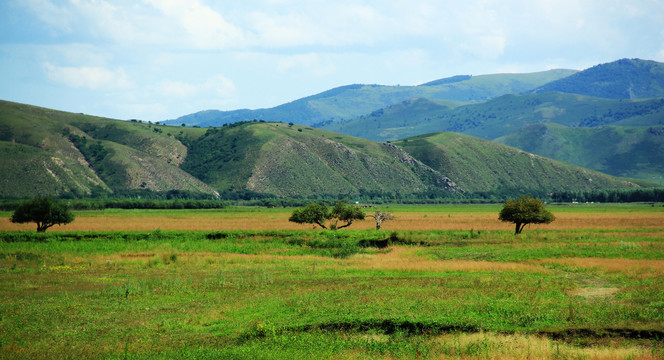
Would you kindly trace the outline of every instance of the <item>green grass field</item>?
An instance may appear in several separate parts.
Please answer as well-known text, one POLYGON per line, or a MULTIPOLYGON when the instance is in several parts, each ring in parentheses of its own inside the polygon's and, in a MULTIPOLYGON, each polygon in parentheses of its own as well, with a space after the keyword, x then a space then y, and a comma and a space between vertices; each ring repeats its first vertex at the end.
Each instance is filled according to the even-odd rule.
MULTIPOLYGON (((380 231, 363 228, 332 232, 304 228, 277 230, 195 230, 195 224, 208 217, 254 217, 257 223, 288 211, 279 209, 225 209, 218 211, 145 211, 79 212, 76 222, 92 218, 101 223, 109 216, 131 222, 148 222, 165 217, 190 219, 192 230, 162 230, 156 226, 150 231, 51 230, 38 236, 33 230, 10 230, 0 221, 0 359, 104 358, 155 359, 259 359, 310 358, 402 359, 474 358, 495 359, 656 359, 664 357, 664 208, 641 205, 606 205, 549 207, 560 220, 559 225, 529 227, 516 238, 509 225, 502 229, 481 226, 492 212, 497 217, 496 205, 461 206, 391 207, 397 219, 380 231), (437 230, 408 229, 399 219, 419 218, 422 224, 435 218, 442 226, 437 230), (445 229, 444 221, 459 221, 468 229, 445 229), (573 217, 593 225, 574 227, 573 217)), ((3 222, 11 213, 0 213, 3 222)))

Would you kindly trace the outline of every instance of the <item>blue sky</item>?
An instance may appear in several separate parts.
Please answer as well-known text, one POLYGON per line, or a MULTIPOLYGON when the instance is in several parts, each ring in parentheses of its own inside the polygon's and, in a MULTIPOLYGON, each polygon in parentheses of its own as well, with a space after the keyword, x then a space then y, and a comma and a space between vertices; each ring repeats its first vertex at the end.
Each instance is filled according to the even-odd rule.
POLYGON ((227 110, 271 107, 346 84, 412 85, 459 74, 479 74, 540 71, 555 68, 581 69, 627 57, 664 61, 664 0, 477 0, 455 1, 429 0, 223 0, 1 0, 0 5, 0 99, 70 111, 122 119, 165 120, 207 109, 227 110))

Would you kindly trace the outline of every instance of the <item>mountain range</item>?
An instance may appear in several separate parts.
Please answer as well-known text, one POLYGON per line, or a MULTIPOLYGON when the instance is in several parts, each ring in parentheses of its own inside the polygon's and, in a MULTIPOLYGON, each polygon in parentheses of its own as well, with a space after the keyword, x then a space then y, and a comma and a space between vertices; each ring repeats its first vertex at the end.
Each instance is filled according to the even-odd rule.
POLYGON ((205 194, 244 192, 283 197, 302 197, 381 196, 460 197, 479 192, 502 195, 525 192, 543 194, 559 190, 575 191, 612 188, 630 188, 648 184, 614 177, 527 153, 508 146, 466 135, 449 133, 403 140, 395 143, 377 142, 300 125, 260 121, 240 122, 216 128, 198 128, 150 124, 138 121, 124 121, 58 111, 22 104, 0 101, 0 197, 29 197, 39 194, 84 196, 121 194, 129 190, 166 192, 177 191, 205 194))
POLYGON ((521 93, 506 94, 485 101, 466 104, 452 104, 428 98, 409 99, 352 119, 323 122, 313 125, 327 130, 380 141, 391 141, 433 132, 448 131, 459 132, 501 142, 529 152, 616 175, 650 180, 659 178, 663 172, 661 157, 663 150, 660 135, 664 120, 664 63, 634 59, 624 59, 610 63, 598 65, 521 93), (534 146, 533 130, 543 128, 531 126, 546 123, 564 125, 566 131, 546 131, 547 137, 534 146), (613 140, 609 142, 600 137, 610 132, 613 140), (638 161, 629 161, 632 156, 638 157, 638 161), (551 151, 559 144, 568 144, 551 151), (612 130, 601 130, 610 125, 612 130), (633 136, 634 131, 644 136, 633 136))
POLYGON ((211 110, 156 124, 136 120, 124 121, 58 111, 0 100, 0 197, 26 197, 41 194, 84 196, 122 194, 128 191, 163 192, 173 191, 212 195, 241 192, 278 197, 365 196, 466 197, 478 194, 502 196, 521 193, 542 194, 568 190, 574 191, 647 186, 660 181, 664 165, 664 66, 660 63, 635 59, 625 59, 584 70, 552 70, 530 74, 460 75, 413 86, 348 85, 269 109, 223 112, 211 110))
MULTIPOLYGON (((376 141, 393 141, 435 132, 458 132, 504 143, 536 154, 615 175, 650 180, 662 177, 662 166, 657 156, 662 150, 656 137, 664 123, 664 64, 653 61, 634 59, 622 59, 614 62, 597 65, 582 71, 570 70, 552 70, 527 74, 460 75, 436 80, 417 86, 351 85, 337 88, 270 109, 226 111, 209 110, 181 117, 167 123, 200 126, 219 126, 223 124, 256 119, 297 123, 376 141), (531 124, 561 124, 569 129, 564 132, 549 131, 546 136, 565 136, 545 143, 573 143, 556 151, 548 151, 543 147, 523 147, 518 138, 528 138, 532 133, 531 124), (619 140, 611 143, 599 141, 594 134, 603 133, 586 129, 599 129, 606 126, 643 127, 636 132, 651 135, 619 140), (633 151, 640 152, 639 161, 626 161, 633 151)), ((627 135, 631 131, 614 129, 613 136, 627 135)))
POLYGON ((241 121, 250 121, 256 119, 271 121, 291 122, 302 125, 311 125, 316 123, 354 118, 408 99, 419 98, 446 100, 455 103, 482 101, 506 94, 524 92, 575 73, 575 70, 551 70, 526 74, 498 74, 474 76, 456 76, 430 82, 417 86, 391 86, 356 84, 339 87, 272 108, 253 110, 246 109, 230 111, 208 110, 188 115, 172 120, 167 120, 165 124, 208 127, 241 121))

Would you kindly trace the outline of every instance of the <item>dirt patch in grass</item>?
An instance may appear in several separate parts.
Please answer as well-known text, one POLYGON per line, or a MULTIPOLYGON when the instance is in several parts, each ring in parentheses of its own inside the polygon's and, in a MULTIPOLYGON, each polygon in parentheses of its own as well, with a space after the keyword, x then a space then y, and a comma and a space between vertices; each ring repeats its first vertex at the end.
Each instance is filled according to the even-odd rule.
POLYGON ((619 288, 611 287, 586 287, 584 288, 577 288, 570 292, 570 295, 575 296, 580 296, 588 299, 599 298, 606 298, 611 297, 619 291, 619 288))

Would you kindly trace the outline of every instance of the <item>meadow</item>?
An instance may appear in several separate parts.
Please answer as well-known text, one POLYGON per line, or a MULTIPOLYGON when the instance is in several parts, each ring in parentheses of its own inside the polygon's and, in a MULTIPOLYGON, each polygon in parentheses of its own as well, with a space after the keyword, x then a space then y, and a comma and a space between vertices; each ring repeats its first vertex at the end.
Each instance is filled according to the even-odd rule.
POLYGON ((33 226, 8 223, 9 212, 0 212, 0 359, 102 358, 121 359, 277 359, 290 358, 461 359, 472 358, 497 359, 664 359, 664 207, 647 205, 580 204, 547 206, 558 219, 549 225, 528 226, 520 236, 513 236, 513 225, 497 221, 500 205, 382 206, 396 217, 376 232, 372 218, 338 231, 326 231, 286 221, 292 209, 230 208, 211 210, 112 210, 76 212, 75 222, 36 235, 33 226))

